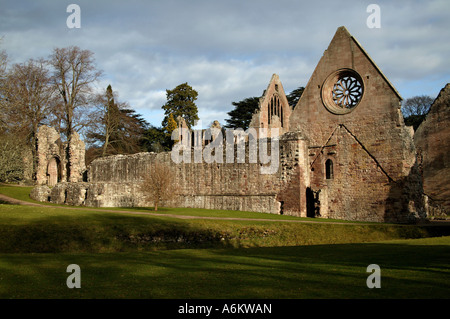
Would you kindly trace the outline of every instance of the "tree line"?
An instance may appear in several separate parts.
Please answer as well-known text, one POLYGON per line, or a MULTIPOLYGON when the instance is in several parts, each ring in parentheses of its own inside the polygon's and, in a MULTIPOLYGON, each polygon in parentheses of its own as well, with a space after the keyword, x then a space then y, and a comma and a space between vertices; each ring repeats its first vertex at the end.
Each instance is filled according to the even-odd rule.
MULTIPOLYGON (((37 161, 37 135, 40 126, 47 125, 56 129, 61 136, 63 142, 70 144, 74 132, 80 133, 87 145, 86 164, 99 157, 120 154, 130 154, 146 151, 160 152, 170 150, 172 142, 170 136, 177 125, 175 119, 179 116, 184 116, 189 124, 198 118, 198 112, 195 103, 198 93, 185 82, 172 90, 167 90, 168 101, 163 107, 166 112, 161 128, 152 126, 126 102, 119 101, 118 94, 110 85, 100 92, 95 88, 103 73, 96 65, 93 52, 87 50, 83 50, 76 46, 72 46, 65 48, 55 48, 47 58, 30 59, 25 62, 8 65, 8 56, 5 50, 0 51, 0 181, 17 181, 26 179, 35 180, 37 161), (27 177, 27 164, 30 172, 27 177)), ((66 156, 71 156, 67 151, 66 156)))

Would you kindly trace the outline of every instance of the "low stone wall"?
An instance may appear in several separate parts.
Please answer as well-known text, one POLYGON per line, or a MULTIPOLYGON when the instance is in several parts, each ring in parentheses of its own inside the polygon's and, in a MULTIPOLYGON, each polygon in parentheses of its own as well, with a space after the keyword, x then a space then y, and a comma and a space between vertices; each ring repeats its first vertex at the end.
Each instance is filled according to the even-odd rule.
MULTIPOLYGON (((32 191, 32 198, 41 201, 49 201, 54 203, 95 207, 146 207, 154 205, 141 190, 141 184, 153 163, 162 163, 167 165, 175 172, 175 181, 178 186, 178 193, 174 200, 160 203, 164 206, 248 211, 280 214, 285 205, 287 214, 300 216, 306 204, 300 190, 300 179, 304 186, 308 181, 306 176, 300 176, 298 168, 305 156, 306 145, 301 136, 291 133, 280 139, 282 154, 274 153, 273 163, 261 164, 259 156, 255 162, 249 160, 249 144, 245 145, 245 159, 243 163, 236 161, 227 163, 225 147, 222 161, 194 163, 194 150, 191 150, 191 163, 175 163, 171 157, 171 153, 141 153, 130 155, 119 155, 100 158, 93 161, 88 169, 88 182, 60 183, 53 187, 39 186, 32 191), (275 170, 270 174, 263 173, 262 167, 273 165, 275 170), (284 196, 286 189, 290 190, 291 196, 284 196), (298 182, 292 183, 291 178, 298 182)), ((237 159, 237 146, 234 151, 234 159, 237 159)))

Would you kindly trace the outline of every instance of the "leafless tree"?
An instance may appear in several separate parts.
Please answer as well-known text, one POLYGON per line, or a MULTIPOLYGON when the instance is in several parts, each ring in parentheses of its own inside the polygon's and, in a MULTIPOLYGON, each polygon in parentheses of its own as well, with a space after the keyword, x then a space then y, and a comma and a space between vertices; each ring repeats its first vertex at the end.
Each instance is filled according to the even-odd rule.
POLYGON ((417 115, 419 116, 426 115, 428 112, 433 102, 434 101, 432 97, 424 95, 420 95, 422 96, 415 96, 411 98, 409 98, 403 103, 402 108, 403 115, 406 117, 417 115))
POLYGON ((19 64, 15 64, 8 73, 6 80, 6 88, 4 95, 6 100, 5 115, 8 121, 9 132, 13 134, 25 144, 31 146, 33 157, 33 172, 35 172, 37 161, 37 135, 39 126, 45 122, 51 113, 54 106, 54 91, 51 82, 48 69, 44 60, 36 60, 30 59, 25 63, 19 64))
POLYGON ((4 130, 6 126, 5 111, 6 105, 5 107, 6 97, 5 99, 6 88, 5 86, 7 82, 6 81, 7 58, 7 56, 6 51, 2 50, 1 52, 0 50, 0 133, 4 130))
POLYGON ((93 85, 100 77, 102 72, 96 69, 95 63, 92 52, 88 50, 81 50, 77 45, 65 48, 56 48, 50 58, 49 62, 53 69, 52 81, 59 96, 59 104, 60 108, 59 113, 62 117, 63 127, 64 132, 68 141, 70 141, 72 133, 86 125, 85 121, 80 120, 80 116, 77 116, 77 112, 88 113, 86 109, 92 101, 93 93, 93 85))
MULTIPOLYGON (((93 95, 93 85, 99 78, 102 72, 96 69, 92 52, 88 50, 81 50, 77 45, 65 48, 55 48, 49 60, 50 65, 53 67, 53 75, 52 80, 59 97, 59 110, 55 113, 60 116, 60 120, 69 145, 71 144, 72 136, 75 131, 91 123, 89 117, 86 117, 89 104, 93 95)), ((68 152, 67 157, 70 163, 70 153, 68 152)), ((66 176, 70 177, 70 170, 66 176)))
POLYGON ((155 163, 151 165, 150 172, 145 176, 143 181, 141 185, 141 190, 154 204, 154 209, 156 212, 161 201, 173 199, 177 195, 178 191, 178 185, 176 181, 176 177, 175 173, 168 165, 160 163, 155 163))

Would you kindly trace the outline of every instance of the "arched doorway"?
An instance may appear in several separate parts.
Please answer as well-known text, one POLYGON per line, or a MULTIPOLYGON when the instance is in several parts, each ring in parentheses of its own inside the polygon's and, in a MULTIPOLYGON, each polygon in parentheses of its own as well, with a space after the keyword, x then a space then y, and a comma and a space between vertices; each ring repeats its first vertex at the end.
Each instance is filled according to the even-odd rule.
POLYGON ((306 195, 307 213, 307 217, 315 218, 315 198, 314 193, 311 188, 308 187, 306 190, 306 195))
POLYGON ((50 187, 54 186, 59 182, 61 181, 61 164, 59 159, 55 157, 53 157, 49 160, 48 165, 47 171, 48 185, 50 187))

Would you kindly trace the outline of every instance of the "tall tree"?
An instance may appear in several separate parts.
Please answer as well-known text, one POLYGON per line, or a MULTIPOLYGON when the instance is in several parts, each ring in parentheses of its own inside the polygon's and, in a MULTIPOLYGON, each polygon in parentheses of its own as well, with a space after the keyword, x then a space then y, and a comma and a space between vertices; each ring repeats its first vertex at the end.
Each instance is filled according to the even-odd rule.
POLYGON ((143 150, 143 143, 144 135, 147 129, 148 129, 149 123, 144 120, 141 114, 138 114, 135 110, 131 108, 127 105, 123 106, 125 107, 120 108, 121 117, 121 121, 117 137, 113 136, 118 142, 115 144, 115 148, 118 154, 133 154, 139 152, 143 150))
POLYGON ((130 154, 138 152, 142 150, 141 146, 145 131, 149 124, 126 103, 122 102, 117 102, 116 94, 109 85, 104 93, 97 96, 96 101, 97 108, 96 115, 96 125, 91 127, 88 131, 87 136, 89 144, 93 146, 97 146, 97 149, 90 149, 92 154, 95 150, 99 151, 101 149, 99 156, 122 154, 130 154))
POLYGON ((251 122, 252 116, 255 111, 259 106, 259 97, 251 97, 238 102, 232 102, 232 105, 236 107, 231 111, 227 113, 231 118, 224 120, 227 122, 225 126, 227 128, 231 128, 236 129, 241 128, 247 130, 251 122))
MULTIPOLYGON (((53 69, 53 83, 59 95, 60 109, 58 113, 63 125, 63 132, 65 133, 69 146, 72 142, 72 136, 76 130, 90 123, 87 117, 83 117, 87 112, 76 113, 81 109, 85 107, 84 112, 92 97, 92 89, 93 83, 99 79, 101 71, 97 70, 94 63, 93 53, 88 50, 81 50, 77 45, 65 48, 55 48, 50 58, 49 62, 53 69), (79 121, 82 117, 83 121, 79 121)), ((71 163, 71 156, 68 146, 67 151, 67 157, 69 164, 71 163)), ((71 175, 70 166, 68 164, 68 179, 71 175)))
POLYGON ((171 113, 175 119, 179 116, 184 118, 189 128, 195 125, 195 121, 199 119, 198 114, 198 110, 195 102, 198 96, 198 92, 186 83, 182 83, 172 90, 166 90, 167 100, 166 104, 162 106, 165 112, 165 116, 162 122, 162 125, 165 129, 170 115, 171 113))
POLYGON ((6 79, 7 71, 6 73, 7 67, 7 55, 5 50, 1 50, 0 53, 0 133, 6 129, 6 126, 7 122, 4 116, 5 112, 6 104, 6 96, 5 98, 6 90, 6 86, 7 82, 6 79))
POLYGON ((60 115, 62 116, 63 130, 69 143, 73 132, 87 125, 85 118, 82 119, 76 112, 79 110, 86 112, 86 107, 92 102, 93 94, 93 85, 99 78, 102 72, 96 69, 92 51, 86 50, 81 50, 77 45, 65 48, 55 48, 50 58, 49 62, 53 69, 53 83, 59 95, 60 115))
POLYGON ((7 76, 7 88, 5 95, 7 102, 7 109, 6 111, 10 128, 9 131, 14 134, 17 138, 21 139, 23 144, 31 146, 33 158, 33 176, 36 171, 37 165, 37 135, 39 126, 47 121, 48 117, 51 113, 55 105, 54 92, 49 72, 43 59, 37 60, 30 59, 26 63, 14 65, 7 76))
POLYGON ((97 117, 95 123, 87 133, 88 142, 93 144, 104 143, 101 147, 101 156, 105 156, 111 144, 114 132, 118 130, 120 123, 120 113, 119 108, 115 100, 111 85, 108 85, 105 93, 97 95, 96 102, 97 112, 95 113, 97 117))
POLYGON ((434 100, 430 96, 422 95, 420 96, 415 96, 407 99, 403 104, 401 109, 405 120, 405 124, 409 126, 413 126, 415 131, 420 125, 425 118, 434 100))

